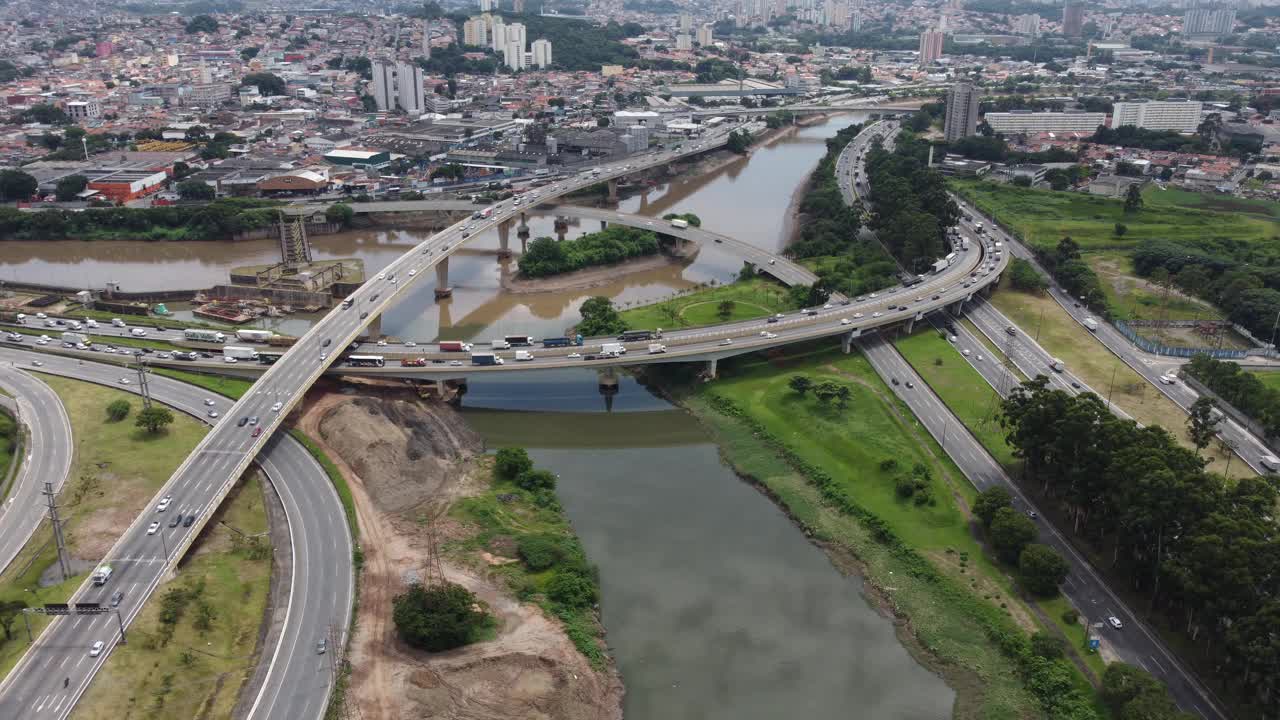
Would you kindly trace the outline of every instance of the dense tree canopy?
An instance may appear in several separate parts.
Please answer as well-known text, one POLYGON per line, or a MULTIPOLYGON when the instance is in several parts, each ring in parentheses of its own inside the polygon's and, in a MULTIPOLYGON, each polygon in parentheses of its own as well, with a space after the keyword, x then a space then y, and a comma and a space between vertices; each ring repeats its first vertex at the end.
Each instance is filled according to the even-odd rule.
POLYGON ((612 226, 598 232, 588 234, 572 240, 559 241, 549 237, 538 238, 529 243, 527 250, 519 259, 520 274, 530 277, 543 277, 578 270, 583 268, 620 262, 629 259, 659 253, 658 237, 652 232, 624 226, 612 226))
POLYGON ((927 147, 905 130, 899 137, 892 154, 876 143, 868 152, 866 158, 867 174, 874 203, 872 226, 889 249, 907 269, 920 273, 937 258, 946 254, 948 246, 945 240, 946 231, 959 221, 960 209, 949 196, 943 177, 935 170, 926 166, 927 147))
POLYGON ((580 308, 580 313, 582 318, 577 327, 577 332, 585 336, 615 335, 622 332, 626 329, 626 325, 609 298, 601 296, 595 296, 583 302, 580 308))
POLYGON ((38 182, 35 177, 27 173, 17 170, 0 170, 0 199, 7 201, 25 200, 34 195, 38 187, 38 182))
POLYGON ((469 590, 453 583, 425 587, 416 583, 393 600, 393 620, 402 639, 410 646, 432 652, 439 652, 462 646, 475 640, 488 619, 487 614, 477 608, 477 599, 469 590))

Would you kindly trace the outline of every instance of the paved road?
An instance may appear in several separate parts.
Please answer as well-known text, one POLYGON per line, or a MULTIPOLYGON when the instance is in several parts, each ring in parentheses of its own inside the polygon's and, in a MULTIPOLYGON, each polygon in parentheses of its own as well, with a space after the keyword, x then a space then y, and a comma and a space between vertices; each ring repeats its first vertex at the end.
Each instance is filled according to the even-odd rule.
POLYGON ((58 395, 42 381, 10 366, 0 366, 0 385, 13 395, 21 423, 28 428, 27 441, 22 448, 23 456, 13 460, 22 463, 8 494, 0 508, 0 571, 7 568, 29 539, 46 515, 47 502, 43 495, 44 483, 49 482, 55 491, 60 491, 70 471, 74 448, 71 427, 64 407, 58 395))
MULTIPOLYGON (((1199 394, 1183 383, 1166 384, 1160 381, 1161 376, 1177 371, 1185 360, 1151 355, 1138 349, 1110 324, 1098 318, 1098 330, 1089 334, 1187 413, 1199 394)), ((1269 471, 1260 463, 1261 456, 1272 454, 1263 441, 1227 416, 1219 426, 1219 436, 1230 443, 1244 462, 1261 475, 1269 471)), ((1046 278, 1050 277, 1026 247, 961 198, 953 196, 962 208, 985 226, 990 234, 1008 248, 1013 255, 1033 263, 1046 278)), ((1086 318, 1093 318, 1092 314, 1050 279, 1050 295, 1082 328, 1086 318)))
MULTIPOLYGON (((353 594, 352 545, 342 505, 325 472, 302 445, 283 432, 269 441, 259 461, 285 508, 292 540, 294 571, 285 627, 276 646, 263 649, 271 665, 250 719, 314 718, 322 715, 330 683, 327 659, 315 654, 315 643, 331 626, 344 631, 348 627, 353 594)), ((0 717, 65 718, 107 655, 88 659, 88 646, 97 639, 112 647, 118 638, 114 615, 83 618, 56 618, 22 661, 22 666, 7 678, 0 697, 0 717)), ((169 521, 175 513, 209 513, 213 507, 209 489, 171 482, 161 493, 174 496, 174 506, 159 515, 148 509, 107 556, 116 573, 105 587, 82 587, 75 601, 105 603, 116 589, 126 594, 121 605, 127 623, 135 617, 146 597, 142 592, 159 580, 163 550, 159 536, 145 536, 145 524, 157 519, 169 521)), ((120 377, 134 378, 134 374, 109 365, 9 349, 0 349, 0 363, 32 368, 36 357, 44 364, 38 370, 137 392, 137 384, 120 385, 120 377)), ((149 386, 154 399, 210 423, 209 409, 219 411, 221 423, 232 406, 231 400, 165 377, 151 376, 149 386)), ((189 530, 162 528, 170 554, 189 530)))
MULTIPOLYGON (((1181 706, 1211 720, 1225 720, 1226 716, 1220 712, 1194 678, 1107 585, 1091 566, 1050 523, 1040 520, 1040 541, 1052 547, 1066 557, 1072 568, 1062 590, 1090 624, 1104 623, 1100 635, 1125 662, 1145 668, 1166 683, 1181 706), (1116 630, 1105 623, 1112 616, 1120 619, 1124 629, 1116 630)), ((909 407, 979 491, 997 485, 1005 486, 1015 498, 1015 507, 1022 511, 1034 511, 1035 507, 997 463, 893 346, 876 334, 860 341, 862 350, 878 373, 891 382, 892 389, 909 407)))

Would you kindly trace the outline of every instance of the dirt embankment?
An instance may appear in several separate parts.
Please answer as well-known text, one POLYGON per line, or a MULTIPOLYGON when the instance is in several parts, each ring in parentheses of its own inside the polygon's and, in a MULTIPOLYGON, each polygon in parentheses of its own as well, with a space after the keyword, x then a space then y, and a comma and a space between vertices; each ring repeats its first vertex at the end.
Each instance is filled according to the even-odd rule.
POLYGON ((559 292, 569 290, 578 290, 594 288, 616 282, 620 276, 657 269, 670 265, 687 264, 690 260, 686 257, 676 257, 663 253, 603 266, 588 268, 563 274, 540 278, 527 278, 517 274, 503 277, 501 281, 502 288, 509 293, 516 295, 559 292))
POLYGON ((349 657, 353 669, 348 692, 349 707, 358 707, 363 720, 406 720, 426 717, 453 720, 589 720, 621 718, 622 684, 615 671, 596 672, 565 635, 558 622, 533 605, 518 602, 500 582, 473 568, 486 566, 483 562, 468 567, 441 557, 444 577, 473 591, 499 622, 496 638, 436 655, 411 649, 399 641, 391 616, 393 598, 404 590, 409 579, 423 577, 428 562, 426 519, 436 518, 440 544, 451 544, 468 537, 468 529, 445 515, 448 507, 456 499, 481 492, 487 482, 471 461, 483 449, 479 436, 447 405, 421 400, 405 386, 387 383, 364 383, 345 387, 340 393, 324 388, 310 395, 299 426, 320 444, 348 478, 356 504, 364 556, 360 605, 349 657))

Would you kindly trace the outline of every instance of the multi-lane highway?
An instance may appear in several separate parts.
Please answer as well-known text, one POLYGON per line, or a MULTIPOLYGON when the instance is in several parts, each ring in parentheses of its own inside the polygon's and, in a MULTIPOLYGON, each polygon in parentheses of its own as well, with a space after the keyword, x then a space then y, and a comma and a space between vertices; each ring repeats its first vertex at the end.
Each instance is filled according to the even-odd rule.
POLYGON ((27 441, 22 448, 23 455, 13 459, 21 464, 7 497, 0 507, 0 570, 7 568, 33 534, 45 515, 46 500, 43 494, 45 483, 50 483, 54 492, 59 492, 70 471, 74 448, 70 424, 64 406, 56 393, 43 382, 6 364, 0 366, 0 385, 12 395, 22 424, 28 428, 27 441))
MULTIPOLYGON (((1100 318, 1095 318, 1099 328, 1095 331, 1083 333, 1090 335, 1186 412, 1200 395, 1182 382, 1170 384, 1160 381, 1161 376, 1177 371, 1183 360, 1156 356, 1139 350, 1111 325, 1100 318)), ((985 216, 958 196, 953 196, 959 205, 977 221, 987 221, 990 235, 1009 249, 1013 255, 1032 263, 1043 276, 1049 279, 1049 295, 1083 328, 1086 319, 1095 317, 1092 312, 1063 290, 1039 264, 1031 252, 1014 237, 1005 231, 990 218, 985 216)), ((1263 474, 1269 472, 1261 463, 1261 457, 1273 454, 1264 442, 1228 416, 1219 425, 1219 435, 1234 447, 1237 454, 1256 472, 1263 474)), ((989 314, 994 308, 979 310, 989 314)))
MULTIPOLYGON (((334 628, 346 631, 353 595, 352 545, 342 505, 325 472, 302 445, 283 432, 269 443, 258 460, 285 508, 291 539, 293 569, 285 625, 275 644, 263 650, 270 665, 249 718, 317 718, 324 710, 331 679, 327 659, 315 655, 315 642, 334 628)), ((89 645, 100 639, 111 649, 118 640, 114 616, 56 617, 4 683, 0 698, 0 718, 65 718, 107 656, 88 657, 89 645)), ((217 455, 206 451, 205 461, 216 468, 166 485, 160 494, 173 497, 172 507, 160 514, 150 505, 103 560, 113 565, 113 577, 103 588, 89 585, 78 592, 75 601, 107 603, 116 590, 124 593, 120 607, 127 621, 135 617, 150 590, 160 579, 165 547, 173 558, 176 546, 195 534, 193 529, 166 526, 175 513, 207 515, 213 511, 211 485, 219 480, 217 455), (155 536, 145 535, 146 526, 157 519, 164 522, 155 536)), ((114 366, 12 349, 0 349, 0 363, 89 381, 137 393, 137 384, 120 385, 125 372, 114 366)), ((165 377, 151 376, 148 385, 153 399, 208 422, 237 424, 228 399, 165 377), (209 417, 210 410, 220 413, 217 421, 209 417)), ((63 435, 54 432, 49 438, 56 443, 63 435)))

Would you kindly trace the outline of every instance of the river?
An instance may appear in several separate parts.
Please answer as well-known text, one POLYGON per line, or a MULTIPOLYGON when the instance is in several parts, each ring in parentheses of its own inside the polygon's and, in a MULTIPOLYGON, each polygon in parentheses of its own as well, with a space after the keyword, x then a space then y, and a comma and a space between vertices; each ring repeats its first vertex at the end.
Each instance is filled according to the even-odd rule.
POLYGON ((624 713, 628 720, 826 718, 862 717, 877 720, 930 720, 950 717, 954 695, 942 680, 917 664, 898 641, 891 623, 867 603, 860 578, 843 576, 771 501, 730 472, 706 432, 691 418, 624 376, 608 414, 591 371, 572 370, 533 374, 474 385, 464 399, 464 415, 491 447, 525 445, 538 465, 559 475, 558 495, 591 560, 600 567, 603 618, 611 648, 627 688, 624 713))

